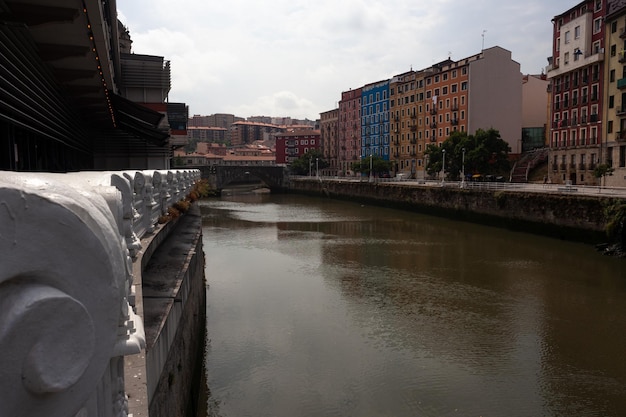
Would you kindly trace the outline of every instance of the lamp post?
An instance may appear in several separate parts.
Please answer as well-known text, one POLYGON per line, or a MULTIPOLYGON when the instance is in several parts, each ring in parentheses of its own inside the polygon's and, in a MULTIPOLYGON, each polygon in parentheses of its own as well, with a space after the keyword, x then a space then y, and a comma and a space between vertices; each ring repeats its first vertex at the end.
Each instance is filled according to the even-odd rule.
POLYGON ((446 151, 444 148, 442 151, 443 158, 442 169, 442 177, 441 184, 443 187, 445 180, 445 157, 446 151))
POLYGON ((320 158, 316 157, 316 176, 319 180, 319 159, 320 158))
POLYGON ((464 188, 465 186, 465 148, 462 148, 462 173, 461 188, 464 188))
POLYGON ((373 154, 370 154, 370 163, 369 178, 369 182, 372 182, 373 180, 372 172, 373 164, 373 154))
POLYGON ((313 159, 309 158, 309 177, 313 176, 312 175, 312 160, 313 159))

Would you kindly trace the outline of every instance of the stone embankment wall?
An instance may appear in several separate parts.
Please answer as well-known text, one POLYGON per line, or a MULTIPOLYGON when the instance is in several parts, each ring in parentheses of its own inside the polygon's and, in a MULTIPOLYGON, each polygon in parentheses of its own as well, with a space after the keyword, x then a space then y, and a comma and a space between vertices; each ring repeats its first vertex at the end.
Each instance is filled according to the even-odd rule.
POLYGON ((311 179, 291 179, 288 191, 376 204, 391 207, 413 210, 421 213, 449 217, 454 219, 474 222, 536 233, 564 239, 596 243, 606 240, 605 231, 606 221, 605 208, 616 200, 603 196, 580 195, 573 193, 545 193, 464 188, 452 185, 444 187, 420 185, 413 183, 376 183, 349 181, 318 181, 311 179))

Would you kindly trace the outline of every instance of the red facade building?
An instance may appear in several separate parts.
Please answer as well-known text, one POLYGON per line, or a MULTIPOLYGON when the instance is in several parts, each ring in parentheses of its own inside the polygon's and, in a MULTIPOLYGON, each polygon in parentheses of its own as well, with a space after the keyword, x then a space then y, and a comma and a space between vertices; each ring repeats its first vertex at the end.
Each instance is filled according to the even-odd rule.
POLYGON ((605 40, 605 24, 606 0, 586 0, 553 18, 553 50, 547 75, 550 82, 551 99, 549 124, 550 130, 548 138, 550 150, 549 175, 552 182, 560 183, 569 182, 573 184, 595 184, 592 167, 596 165, 601 157, 603 138, 603 108, 605 40))
POLYGON ((314 150, 320 150, 321 136, 320 131, 314 130, 297 130, 299 131, 288 132, 276 134, 276 164, 288 164, 292 161, 297 159, 304 155, 308 152, 314 150))

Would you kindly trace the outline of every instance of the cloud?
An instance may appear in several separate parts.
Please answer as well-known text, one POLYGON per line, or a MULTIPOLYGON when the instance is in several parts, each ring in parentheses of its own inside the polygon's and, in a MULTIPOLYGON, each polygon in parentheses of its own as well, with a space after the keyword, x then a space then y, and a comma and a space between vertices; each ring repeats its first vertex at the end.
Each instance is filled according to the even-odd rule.
POLYGON ((169 101, 187 102, 192 114, 233 113, 239 116, 262 115, 318 118, 320 113, 334 108, 343 91, 387 78, 410 69, 421 69, 447 58, 461 59, 479 52, 483 41, 483 30, 487 30, 484 39, 486 47, 497 45, 512 51, 513 59, 520 63, 523 72, 538 73, 547 64, 546 57, 551 54, 552 17, 572 7, 571 0, 532 0, 522 3, 482 0, 467 2, 440 0, 421 2, 410 0, 320 0, 316 2, 301 0, 275 0, 270 3, 235 0, 227 2, 210 2, 199 0, 184 0, 174 3, 164 0, 117 0, 120 17, 129 28, 135 53, 160 55, 171 61, 173 83, 169 101))

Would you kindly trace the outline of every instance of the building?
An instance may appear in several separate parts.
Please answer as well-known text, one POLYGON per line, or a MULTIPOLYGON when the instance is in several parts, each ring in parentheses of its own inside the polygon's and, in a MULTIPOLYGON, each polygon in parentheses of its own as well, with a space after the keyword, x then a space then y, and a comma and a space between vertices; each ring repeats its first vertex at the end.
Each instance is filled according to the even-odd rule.
POLYGON ((390 156, 389 121, 389 80, 384 80, 361 87, 361 157, 365 158, 371 155, 377 156, 385 160, 389 160, 390 156))
POLYGON ((284 131, 284 128, 272 124, 261 122, 240 121, 232 124, 230 128, 230 144, 233 146, 238 146, 252 143, 256 141, 266 141, 276 134, 284 131))
POLYGON ((191 140, 203 142, 217 143, 221 143, 223 144, 228 143, 229 134, 229 130, 225 128, 219 127, 191 126, 189 126, 187 130, 187 138, 191 140))
POLYGON ((0 147, 0 169, 6 170, 63 172, 90 169, 106 170, 168 168, 172 152, 168 122, 164 113, 139 104, 144 102, 165 103, 169 89, 169 64, 161 57, 148 58, 149 64, 157 64, 154 72, 160 85, 158 98, 152 98, 152 88, 142 90, 150 95, 149 101, 135 95, 138 79, 147 74, 134 66, 145 58, 129 54, 131 43, 129 33, 118 20, 114 1, 104 3, 91 0, 75 3, 54 1, 38 2, 16 0, 3 4, 1 11, 0 65, 6 72, 0 79, 3 104, 0 114, 0 130, 4 133, 0 147))
POLYGON ((423 178, 425 169, 428 163, 425 152, 428 145, 440 146, 454 131, 473 133, 480 129, 495 128, 509 145, 513 153, 520 153, 522 146, 522 76, 519 63, 512 60, 510 51, 496 46, 482 51, 478 54, 456 61, 448 59, 425 69, 403 73, 389 79, 369 84, 358 89, 343 92, 338 114, 338 151, 337 169, 338 175, 351 175, 351 164, 370 155, 376 155, 391 162, 392 172, 414 178, 423 178))
POLYGON ((239 121, 244 121, 244 119, 240 117, 237 117, 231 114, 224 114, 219 113, 207 116, 195 115, 189 119, 189 127, 216 127, 225 129, 229 129, 232 124, 239 121))
POLYGON ((321 146, 321 136, 320 131, 316 130, 297 130, 299 131, 280 133, 276 135, 276 157, 275 155, 276 164, 288 164, 292 161, 297 159, 304 155, 308 152, 314 150, 320 150, 321 146))
POLYGON ((626 0, 608 0, 605 23, 606 41, 608 52, 605 56, 605 99, 603 105, 606 109, 605 113, 606 119, 604 134, 604 148, 606 152, 606 161, 614 170, 612 174, 603 180, 603 185, 618 186, 626 186, 626 0))
MULTIPOLYGON (((328 162, 329 166, 323 170, 323 175, 331 175, 335 176, 339 175, 340 170, 338 160, 339 162, 339 155, 340 147, 338 135, 338 121, 339 109, 334 109, 320 114, 320 138, 321 142, 320 149, 324 159, 328 162)), ((342 148, 345 150, 345 143, 342 148)))
MULTIPOLYGON (((553 18, 553 48, 549 63, 547 76, 550 81, 551 99, 548 136, 550 152, 548 174, 551 182, 594 185, 598 183, 593 171, 599 162, 605 162, 609 160, 606 149, 606 129, 603 125, 605 120, 604 92, 605 62, 605 27, 604 20, 606 12, 605 0, 586 0, 558 15, 553 18)), ((617 43, 611 53, 617 57, 617 43)))
POLYGON ((337 157, 337 163, 338 175, 342 176, 347 175, 353 175, 352 164, 358 161, 362 157, 361 136, 361 104, 362 88, 342 92, 339 104, 338 121, 338 141, 339 151, 337 157))
POLYGON ((391 159, 393 163, 392 170, 395 176, 399 173, 411 178, 415 178, 417 169, 422 166, 424 146, 423 139, 423 132, 417 130, 424 125, 423 108, 424 96, 424 72, 411 71, 396 76, 390 81, 391 141, 391 159), (418 135, 421 139, 418 144, 418 135))
POLYGON ((548 112, 547 110, 549 82, 544 74, 538 75, 525 75, 522 80, 522 152, 527 152, 539 148, 543 148, 546 143, 546 131, 548 112))

